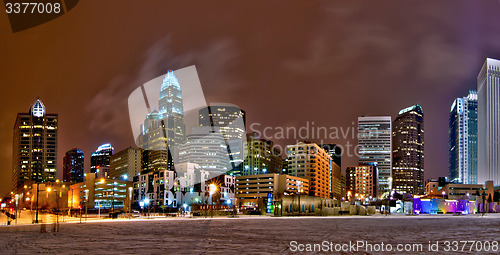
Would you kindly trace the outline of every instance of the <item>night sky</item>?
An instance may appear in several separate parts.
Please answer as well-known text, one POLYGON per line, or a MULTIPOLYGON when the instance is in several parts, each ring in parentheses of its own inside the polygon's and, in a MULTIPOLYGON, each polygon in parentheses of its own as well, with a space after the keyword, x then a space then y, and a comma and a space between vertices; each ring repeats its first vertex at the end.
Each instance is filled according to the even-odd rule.
MULTIPOLYGON (((131 92, 142 84, 172 69, 196 65, 207 101, 231 103, 241 106, 247 113, 247 123, 261 123, 261 127, 301 127, 314 120, 315 126, 355 128, 357 116, 382 115, 396 116, 399 110, 417 103, 423 107, 425 118, 425 179, 448 175, 448 114, 454 98, 463 96, 476 87, 476 77, 486 57, 500 58, 500 4, 498 0, 485 1, 287 1, 270 3, 264 1, 191 1, 184 3, 169 1, 108 1, 82 1, 70 12, 45 24, 13 34, 3 7, 0 13, 1 83, 0 117, 0 196, 11 190, 12 131, 17 112, 27 112, 36 98, 40 97, 49 113, 59 113, 59 178, 62 173, 62 160, 65 152, 76 146, 84 150, 88 172, 90 155, 101 143, 110 142, 117 151, 134 145, 128 117, 127 99, 131 92)), ((343 157, 343 167, 357 163, 356 157, 343 157)), ((324 141, 343 144, 357 141, 350 138, 324 141)), ((284 145, 296 141, 282 138, 278 143, 284 145)))

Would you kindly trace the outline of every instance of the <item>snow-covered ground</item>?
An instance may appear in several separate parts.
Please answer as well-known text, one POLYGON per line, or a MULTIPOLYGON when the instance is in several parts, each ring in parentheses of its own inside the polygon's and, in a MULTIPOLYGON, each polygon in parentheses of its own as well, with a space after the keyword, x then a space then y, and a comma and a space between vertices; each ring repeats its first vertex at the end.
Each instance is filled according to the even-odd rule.
MULTIPOLYGON (((429 242, 438 243, 439 251, 432 254, 499 254, 500 250, 487 252, 469 252, 470 244, 466 246, 464 252, 460 251, 463 243, 459 243, 459 251, 444 252, 446 241, 481 241, 483 246, 487 240, 491 246, 493 241, 500 242, 500 215, 491 214, 483 217, 479 215, 453 216, 444 215, 428 216, 381 216, 299 217, 285 217, 279 218, 262 216, 206 219, 202 218, 128 219, 90 221, 81 224, 74 220, 70 223, 61 223, 59 232, 40 233, 40 225, 0 226, 0 254, 28 254, 37 253, 60 254, 192 254, 209 253, 232 254, 269 254, 298 254, 293 250, 322 245, 332 242, 330 248, 346 248, 349 242, 363 241, 376 246, 383 242, 386 248, 390 244, 395 250, 399 244, 422 244, 423 250, 417 252, 403 251, 379 252, 362 249, 339 252, 343 254, 429 254, 429 242)), ((340 253, 328 251, 332 254, 340 253)))

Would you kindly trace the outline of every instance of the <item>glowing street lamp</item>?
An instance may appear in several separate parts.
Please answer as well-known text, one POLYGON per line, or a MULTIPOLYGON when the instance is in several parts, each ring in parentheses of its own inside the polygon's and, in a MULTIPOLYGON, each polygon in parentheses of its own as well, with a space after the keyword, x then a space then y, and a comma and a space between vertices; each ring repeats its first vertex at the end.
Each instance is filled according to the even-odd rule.
POLYGON ((216 185, 212 183, 212 184, 209 185, 209 191, 210 195, 212 195, 217 191, 217 187, 216 185))

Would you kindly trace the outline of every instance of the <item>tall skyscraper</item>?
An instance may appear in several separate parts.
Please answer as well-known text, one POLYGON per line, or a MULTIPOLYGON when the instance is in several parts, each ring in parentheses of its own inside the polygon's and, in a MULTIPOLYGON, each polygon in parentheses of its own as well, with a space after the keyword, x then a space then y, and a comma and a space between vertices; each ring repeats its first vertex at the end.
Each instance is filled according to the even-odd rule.
POLYGON ((90 159, 91 163, 90 172, 92 173, 96 173, 97 178, 105 178, 109 177, 110 156, 113 154, 114 148, 108 143, 99 146, 96 151, 91 154, 91 158, 90 159))
POLYGON ((477 115, 478 99, 476 91, 470 91, 468 97, 457 98, 453 103, 450 111, 449 124, 449 180, 454 183, 473 184, 477 184, 477 161, 478 153, 477 149, 478 131, 478 120, 477 115))
POLYGON ((300 142, 296 144, 287 146, 288 154, 288 174, 294 176, 304 178, 309 180, 309 195, 324 198, 329 198, 331 194, 331 158, 325 151, 325 150, 314 143, 300 142))
POLYGON ((500 61, 495 59, 487 58, 477 78, 478 86, 478 183, 480 184, 490 180, 496 184, 500 183, 500 91, 500 61))
POLYGON ((138 143, 139 147, 143 149, 142 162, 142 172, 147 173, 165 170, 174 170, 174 160, 178 160, 179 148, 185 141, 185 129, 182 90, 178 80, 172 70, 169 70, 165 76, 161 85, 158 106, 158 111, 155 109, 147 115, 142 125, 138 143))
POLYGON ((398 117, 394 120, 393 127, 393 189, 400 193, 408 193, 417 195, 424 194, 425 189, 424 176, 424 116, 422 108, 419 104, 400 110, 398 117))
MULTIPOLYGON (((173 129, 169 128, 164 124, 163 115, 155 111, 148 114, 142 126, 142 131, 139 137, 139 146, 143 149, 142 162, 142 173, 149 173, 157 171, 170 170, 174 170, 174 165, 172 159, 172 151, 168 149, 169 139, 167 134, 170 134, 170 137, 173 137, 174 132, 173 129)), ((172 138, 170 142, 173 142, 172 138)))
POLYGON ((69 182, 72 184, 82 182, 85 180, 84 175, 84 154, 82 150, 78 148, 74 148, 68 151, 67 151, 63 159, 63 182, 69 182))
POLYGON ((159 113, 162 114, 164 120, 167 120, 163 124, 173 131, 173 134, 169 133, 166 134, 168 138, 172 138, 169 141, 169 145, 172 145, 172 140, 174 147, 183 144, 185 140, 185 128, 183 107, 182 92, 180 85, 172 70, 169 70, 166 75, 163 81, 160 92, 159 103, 159 113))
POLYGON ((110 167, 109 174, 111 178, 116 178, 124 180, 133 181, 133 177, 141 173, 142 161, 142 149, 129 147, 123 150, 113 154, 110 158, 110 167))
POLYGON ((13 163, 12 174, 13 188, 16 189, 29 182, 36 182, 55 181, 57 168, 57 142, 58 118, 57 114, 48 114, 44 105, 39 98, 33 104, 28 113, 18 113, 14 127, 13 136, 13 163))
POLYGON ((199 125, 202 127, 218 127, 226 143, 231 165, 229 172, 229 174, 238 175, 242 173, 243 169, 243 162, 246 155, 243 149, 246 129, 246 114, 244 110, 237 106, 229 104, 217 103, 219 104, 212 104, 199 110, 199 125))
POLYGON ((358 117, 358 142, 359 164, 368 164, 373 162, 377 162, 378 176, 378 180, 377 180, 379 191, 377 192, 379 197, 388 197, 392 188, 392 124, 390 116, 367 116, 367 117, 358 117))
POLYGON ((247 155, 244 161, 242 175, 251 175, 271 173, 282 173, 282 165, 281 150, 274 146, 274 142, 260 137, 255 133, 247 133, 247 139, 244 148, 247 151, 247 155))

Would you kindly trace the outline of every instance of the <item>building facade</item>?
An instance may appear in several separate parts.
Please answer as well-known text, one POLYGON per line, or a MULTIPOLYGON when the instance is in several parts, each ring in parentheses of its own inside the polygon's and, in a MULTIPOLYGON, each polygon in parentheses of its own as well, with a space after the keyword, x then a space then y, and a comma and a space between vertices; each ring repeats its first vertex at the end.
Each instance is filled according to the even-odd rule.
POLYGON ((244 150, 248 153, 244 161, 243 166, 242 175, 253 175, 271 173, 281 173, 283 168, 282 167, 281 149, 275 147, 273 142, 269 140, 264 139, 260 137, 255 133, 251 133, 247 135, 246 142, 244 146, 244 150))
POLYGON ((424 194, 425 189, 424 176, 424 116, 422 108, 419 104, 400 110, 398 117, 394 120, 393 127, 393 189, 399 193, 409 193, 415 195, 419 195, 424 194))
POLYGON ((163 126, 171 130, 164 133, 168 141, 169 148, 173 157, 176 159, 178 152, 177 147, 185 142, 185 129, 183 105, 182 90, 178 80, 172 70, 169 70, 164 79, 160 91, 159 104, 159 112, 162 116, 163 126))
POLYGON ((193 128, 193 132, 189 135, 187 137, 186 143, 180 147, 179 162, 182 163, 193 163, 198 164, 201 169, 210 173, 210 179, 221 174, 226 174, 230 169, 230 160, 228 156, 227 147, 223 137, 221 133, 213 130, 211 127, 200 127, 198 128, 193 128))
POLYGON ((56 181, 57 163, 57 145, 58 123, 58 118, 57 114, 48 114, 44 105, 38 98, 31 107, 28 113, 18 113, 14 127, 13 134, 13 156, 12 177, 13 189, 15 190, 27 183, 52 181, 56 181))
POLYGON ((168 146, 169 142, 174 143, 173 139, 174 135, 174 130, 166 126, 163 120, 163 115, 154 110, 146 116, 139 139, 139 145, 142 150, 142 173, 149 173, 157 171, 169 170, 173 170, 174 168, 172 153, 168 146))
POLYGON ((346 168, 346 175, 345 180, 347 192, 350 199, 373 198, 378 197, 377 173, 378 175, 376 164, 373 163, 371 164, 355 166, 351 166, 346 168))
POLYGON ((337 164, 340 168, 342 167, 341 163, 342 149, 337 144, 333 144, 329 143, 331 144, 324 144, 318 145, 322 148, 329 154, 332 159, 333 162, 337 164))
POLYGON ((142 161, 142 156, 143 150, 138 148, 133 148, 129 147, 119 152, 113 154, 110 158, 110 167, 109 174, 110 178, 121 178, 129 181, 133 181, 133 177, 141 173, 142 161))
POLYGON ((113 153, 114 149, 109 143, 106 143, 99 146, 96 151, 91 154, 90 163, 91 161, 90 172, 91 173, 96 173, 97 178, 108 178, 109 176, 110 158, 113 153))
POLYGON ((178 164, 177 172, 169 170, 164 170, 142 174, 134 176, 133 199, 133 207, 152 208, 156 209, 163 208, 179 208, 185 204, 189 206, 193 204, 201 204, 207 202, 205 198, 206 182, 208 179, 208 172, 201 170, 197 164, 190 163, 178 164))
POLYGON ((478 86, 477 90, 478 92, 478 183, 483 183, 490 180, 500 184, 500 106, 500 95, 499 91, 500 83, 500 61, 495 59, 487 58, 477 78, 478 86))
POLYGON ((246 157, 246 152, 243 148, 246 137, 246 112, 238 106, 230 104, 212 104, 199 110, 199 125, 202 127, 211 127, 220 132, 223 136, 225 143, 226 141, 228 155, 230 159, 230 168, 229 173, 236 175, 240 175, 243 170, 243 162, 246 157))
POLYGON ((365 164, 373 162, 377 162, 378 175, 378 179, 377 181, 379 189, 378 193, 379 197, 388 197, 392 188, 393 163, 392 162, 392 138, 392 122, 390 116, 370 116, 366 117, 358 117, 358 142, 359 164, 365 164))
POLYGON ((82 150, 78 148, 74 148, 68 151, 67 151, 63 160, 63 181, 65 182, 74 183, 83 182, 85 178, 84 177, 84 154, 82 150))
POLYGON ((477 106, 478 108, 477 93, 474 91, 470 91, 468 97, 459 98, 455 99, 452 105, 450 113, 449 122, 449 180, 454 183, 473 184, 477 183, 477 163, 478 153, 477 149, 478 133, 478 129, 477 106))
POLYGON ((284 196, 297 195, 302 195, 307 196, 309 193, 309 180, 299 177, 288 175, 281 175, 273 173, 266 174, 241 176, 236 177, 236 196, 238 207, 261 207, 260 210, 265 208, 270 213, 273 200, 282 200, 284 196))
POLYGON ((95 178, 98 176, 94 173, 88 173, 84 182, 78 183, 71 185, 68 194, 68 205, 72 208, 102 209, 121 210, 126 212, 129 211, 132 200, 132 182, 119 179, 95 178))
POLYGON ((342 152, 340 147, 335 144, 324 144, 318 145, 326 151, 331 158, 330 164, 331 170, 330 168, 331 176, 331 198, 340 199, 345 196, 345 179, 343 180, 344 176, 341 173, 341 158, 342 152))
POLYGON ((320 147, 314 143, 308 143, 300 142, 297 144, 287 146, 288 156, 288 174, 294 176, 304 178, 309 180, 309 195, 324 198, 329 198, 331 194, 331 157, 320 147))

